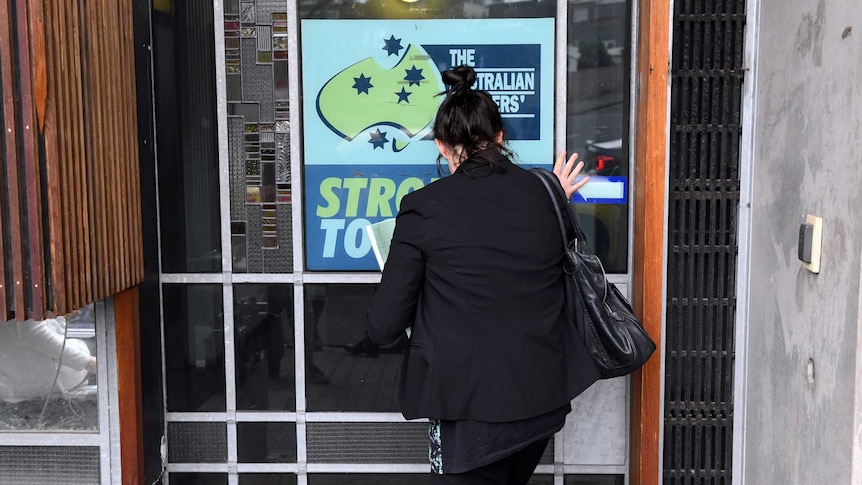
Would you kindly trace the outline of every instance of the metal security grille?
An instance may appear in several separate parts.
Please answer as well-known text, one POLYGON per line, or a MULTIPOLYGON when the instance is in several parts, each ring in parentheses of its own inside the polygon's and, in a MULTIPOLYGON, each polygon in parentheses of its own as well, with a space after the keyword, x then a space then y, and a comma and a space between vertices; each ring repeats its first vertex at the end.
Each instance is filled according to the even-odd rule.
POLYGON ((219 463, 227 460, 227 425, 222 422, 175 422, 168 424, 168 460, 172 463, 219 463))
MULTIPOLYGON (((400 463, 423 464, 428 462, 428 424, 423 422, 415 423, 309 423, 307 430, 307 447, 308 461, 312 463, 369 463, 396 464, 400 463)), ((551 439, 540 461, 541 464, 554 464, 554 441, 551 439)))
POLYGON ((663 483, 676 485, 691 484, 729 485, 731 481, 735 292, 739 190, 739 152, 745 10, 745 0, 679 0, 674 3, 671 79, 672 84, 670 138, 668 251, 663 483))
POLYGON ((426 463, 428 459, 427 423, 309 423, 307 450, 309 463, 426 463))

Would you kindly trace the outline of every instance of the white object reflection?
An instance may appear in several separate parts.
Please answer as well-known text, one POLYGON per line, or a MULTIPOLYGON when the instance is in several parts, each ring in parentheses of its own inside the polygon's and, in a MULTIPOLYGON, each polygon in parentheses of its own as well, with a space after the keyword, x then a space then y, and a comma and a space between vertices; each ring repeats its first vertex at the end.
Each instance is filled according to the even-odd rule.
POLYGON ((39 321, 10 321, 0 324, 0 400, 12 402, 45 397, 52 393, 65 394, 86 383, 88 373, 96 373, 96 361, 85 341, 73 338, 67 338, 67 322, 63 316, 39 321))

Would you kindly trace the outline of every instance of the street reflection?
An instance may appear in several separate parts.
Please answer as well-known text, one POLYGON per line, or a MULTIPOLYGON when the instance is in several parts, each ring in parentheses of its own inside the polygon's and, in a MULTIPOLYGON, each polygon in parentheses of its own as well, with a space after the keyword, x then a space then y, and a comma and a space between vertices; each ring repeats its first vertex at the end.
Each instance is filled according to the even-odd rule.
POLYGON ((237 410, 269 410, 292 411, 295 407, 294 343, 293 304, 293 286, 285 284, 246 284, 234 286, 234 309, 237 410))
POLYGON ((328 285, 307 285, 305 308, 306 318, 306 369, 307 376, 306 383, 306 397, 309 411, 390 412, 398 412, 398 380, 403 354, 407 347, 407 339, 397 341, 390 345, 372 349, 359 345, 365 337, 367 310, 377 285, 365 284, 332 284, 328 285))

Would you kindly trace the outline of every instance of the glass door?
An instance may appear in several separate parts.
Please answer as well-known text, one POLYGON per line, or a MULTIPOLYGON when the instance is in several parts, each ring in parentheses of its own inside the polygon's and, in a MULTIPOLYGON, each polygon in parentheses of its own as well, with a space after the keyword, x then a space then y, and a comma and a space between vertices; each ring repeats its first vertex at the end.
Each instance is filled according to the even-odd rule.
MULTIPOLYGON (((427 481, 427 422, 406 422, 398 412, 397 385, 405 341, 375 350, 355 345, 364 334, 366 308, 380 278, 363 226, 396 214, 400 197, 446 174, 437 174, 430 132, 441 70, 463 63, 475 65, 483 88, 491 92, 506 117, 514 149, 524 165, 549 165, 558 150, 580 151, 599 187, 576 201, 613 274, 611 280, 625 287, 629 280, 629 162, 631 1, 623 0, 505 2, 492 0, 239 1, 153 1, 152 22, 158 170, 159 244, 167 447, 167 478, 171 483, 408 484, 427 481)), ((623 484, 628 466, 627 382, 619 379, 600 382, 576 401, 569 423, 548 447, 532 483, 623 484)))

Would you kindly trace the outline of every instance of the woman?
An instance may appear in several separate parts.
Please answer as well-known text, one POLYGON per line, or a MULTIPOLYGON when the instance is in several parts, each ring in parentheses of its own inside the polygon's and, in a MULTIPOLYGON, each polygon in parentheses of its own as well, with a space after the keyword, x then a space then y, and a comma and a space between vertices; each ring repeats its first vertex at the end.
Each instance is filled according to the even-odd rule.
MULTIPOLYGON (((377 345, 394 341, 407 327, 412 327, 411 341, 402 366, 400 398, 402 412, 407 419, 429 418, 432 483, 497 484, 523 484, 529 480, 551 436, 562 427, 572 399, 595 381, 599 375, 564 312, 561 262, 563 249, 553 205, 540 179, 511 162, 500 112, 488 93, 471 89, 477 76, 471 67, 462 66, 443 73, 443 82, 450 87, 435 119, 435 141, 452 174, 402 198, 389 257, 369 311, 368 338, 377 345)), ((575 154, 564 165, 562 153, 555 162, 555 171, 570 195, 580 185, 571 185, 583 164, 574 168, 575 154)))

